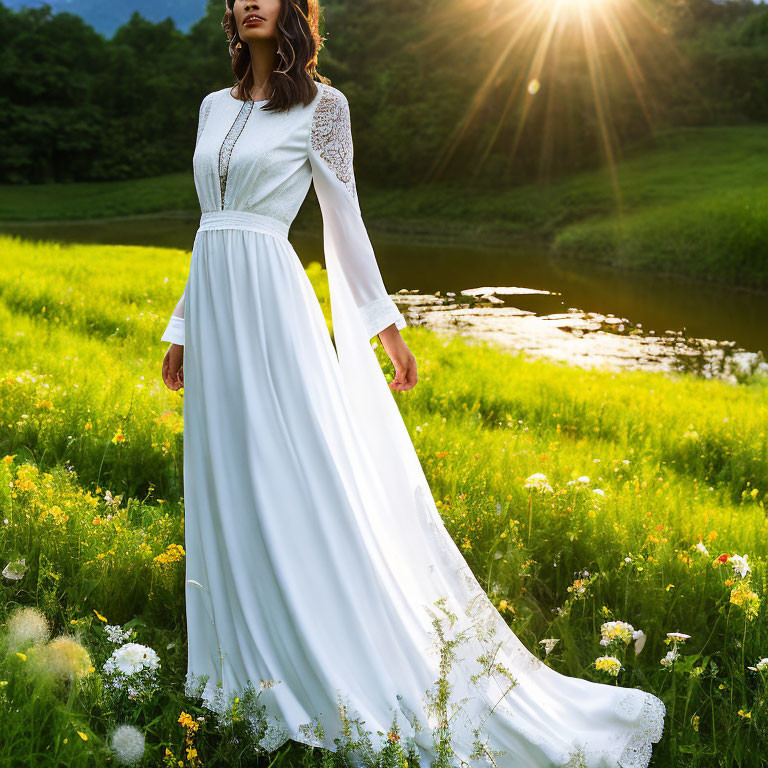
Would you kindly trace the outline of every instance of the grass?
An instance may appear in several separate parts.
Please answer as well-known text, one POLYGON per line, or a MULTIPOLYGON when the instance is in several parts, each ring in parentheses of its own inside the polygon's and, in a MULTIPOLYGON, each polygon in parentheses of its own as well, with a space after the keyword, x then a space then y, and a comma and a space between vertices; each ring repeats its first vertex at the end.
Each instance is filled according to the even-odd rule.
MULTIPOLYGON (((652 691, 664 700, 668 710, 664 740, 654 749, 653 768, 761 767, 768 765, 768 672, 748 669, 768 654, 768 517, 768 386, 760 378, 738 385, 681 375, 592 371, 540 361, 411 326, 403 334, 419 361, 420 382, 411 393, 394 394, 447 527, 498 609, 526 645, 561 673, 652 691), (647 633, 647 643, 637 656, 632 644, 600 645, 601 623, 622 620, 647 633), (663 666, 671 631, 688 633, 675 663, 663 666), (617 678, 595 668, 596 658, 615 654, 623 666, 617 678), (743 579, 720 555, 746 555, 751 569, 743 579), (552 491, 526 488, 526 478, 542 473, 552 491), (547 657, 538 641, 553 637, 560 641, 547 657)), ((57 654, 42 641, 19 646, 12 622, 0 630, 0 699, 4 736, 0 743, 0 764, 19 766, 99 766, 113 762, 108 741, 116 724, 134 723, 146 738, 144 765, 336 765, 333 758, 290 742, 274 755, 257 755, 242 717, 222 722, 182 693, 185 664, 182 445, 182 394, 166 390, 158 375, 165 346, 158 340, 185 281, 189 253, 159 249, 31 243, 0 237, 0 461, 0 567, 24 559, 21 579, 0 579, 0 623, 22 606, 40 609, 55 635, 74 637, 89 657, 69 653, 59 665, 74 670, 71 681, 49 672, 57 654), (161 659, 158 692, 139 700, 126 699, 105 685, 102 665, 114 648, 105 635, 106 623, 134 630, 131 640, 155 648, 161 659)), ((328 318, 326 274, 314 263, 307 269, 328 318)), ((381 348, 377 348, 386 376, 393 372, 381 348)), ((401 755, 385 764, 405 766, 401 755)))
MULTIPOLYGON (((659 133, 651 146, 633 148, 618 162, 615 179, 607 169, 573 174, 548 184, 518 186, 500 190, 476 188, 462 184, 431 184, 407 190, 361 187, 361 203, 368 227, 379 232, 432 242, 478 242, 505 246, 534 238, 549 243, 560 256, 590 259, 622 268, 677 274, 760 290, 768 290, 768 215, 768 125, 679 128, 659 133)), ((97 218, 199 208, 190 174, 179 173, 146 179, 100 184, 58 184, 26 187, 0 186, 0 220, 34 221, 97 218)), ((293 229, 316 228, 319 213, 311 203, 303 207, 293 229)))

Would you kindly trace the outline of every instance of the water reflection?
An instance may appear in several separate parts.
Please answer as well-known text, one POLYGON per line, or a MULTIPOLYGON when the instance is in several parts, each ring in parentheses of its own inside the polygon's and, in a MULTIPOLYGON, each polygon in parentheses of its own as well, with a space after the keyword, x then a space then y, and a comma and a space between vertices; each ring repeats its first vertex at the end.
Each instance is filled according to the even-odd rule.
POLYGON ((465 337, 488 341, 508 349, 524 351, 528 357, 552 359, 580 366, 627 370, 681 371, 738 382, 757 372, 768 375, 768 369, 762 352, 751 352, 737 348, 733 342, 685 337, 683 333, 670 331, 657 335, 632 323, 629 319, 571 308, 567 311, 541 315, 515 307, 517 297, 531 295, 531 289, 511 287, 485 287, 478 289, 434 294, 423 294, 403 289, 394 296, 411 325, 424 325, 440 333, 458 333, 465 337))
MULTIPOLYGON (((394 295, 399 289, 416 290, 422 294, 454 292, 487 286, 513 286, 550 292, 514 295, 514 307, 541 316, 567 312, 569 308, 628 319, 632 325, 659 336, 670 330, 692 337, 731 342, 748 350, 768 352, 768 303, 766 294, 754 293, 662 275, 622 271, 587 262, 559 259, 549 255, 545 246, 533 244, 507 248, 413 244, 407 236, 379 235, 371 230, 371 237, 386 285, 394 295)), ((200 216, 195 211, 72 222, 0 224, 0 230, 30 238, 90 243, 145 245, 191 249, 200 216)), ((299 231, 300 213, 289 236, 303 264, 323 260, 320 225, 310 233, 299 231)))

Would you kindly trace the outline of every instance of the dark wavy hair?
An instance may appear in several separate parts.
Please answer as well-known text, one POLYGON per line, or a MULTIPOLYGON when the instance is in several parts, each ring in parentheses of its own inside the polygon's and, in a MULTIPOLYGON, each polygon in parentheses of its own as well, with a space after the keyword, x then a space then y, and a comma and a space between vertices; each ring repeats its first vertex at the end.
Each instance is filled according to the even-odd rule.
MULTIPOLYGON (((306 14, 295 0, 283 0, 277 23, 278 32, 277 67, 270 75, 267 85, 273 95, 263 107, 264 110, 283 111, 298 103, 309 104, 316 94, 315 78, 328 85, 331 81, 316 71, 317 57, 325 39, 319 33, 320 9, 318 0, 305 0, 307 7, 306 14)), ((237 49, 237 43, 242 42, 239 37, 233 11, 234 0, 225 0, 225 13, 221 23, 229 40, 229 50, 232 61, 232 69, 237 79, 236 98, 243 100, 250 98, 250 91, 254 83, 251 67, 250 50, 245 42, 237 49)))

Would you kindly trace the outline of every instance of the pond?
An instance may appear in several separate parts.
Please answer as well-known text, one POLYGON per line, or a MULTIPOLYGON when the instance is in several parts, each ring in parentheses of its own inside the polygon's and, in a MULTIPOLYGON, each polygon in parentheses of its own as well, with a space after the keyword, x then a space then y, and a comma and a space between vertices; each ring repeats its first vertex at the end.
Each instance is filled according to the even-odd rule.
MULTIPOLYGON (((451 325, 472 335, 507 338, 510 346, 542 347, 545 355, 548 344, 530 343, 533 318, 552 320, 537 327, 553 326, 579 340, 597 331, 638 340, 668 338, 704 339, 722 343, 718 347, 768 355, 768 296, 683 278, 618 270, 589 262, 553 257, 543 245, 534 244, 503 248, 461 245, 424 245, 404 242, 402 237, 370 233, 384 279, 391 294, 407 291, 412 320, 445 329, 451 325), (477 312, 428 296, 436 292, 460 295, 463 290, 499 287, 496 301, 477 312), (517 338, 510 332, 515 324, 526 323, 526 332, 517 338), (488 333, 488 315, 505 320, 488 333), (445 311, 461 310, 447 323, 445 311), (494 307, 504 307, 507 315, 493 314, 494 307), (439 309, 443 314, 438 320, 435 311, 439 309)), ((87 221, 0 224, 0 230, 25 237, 74 242, 145 245, 191 249, 200 215, 195 211, 87 221)), ((289 237, 303 264, 323 260, 321 235, 292 230, 289 237)), ((646 367, 649 359, 646 349, 636 355, 641 367, 646 367)), ((599 363, 599 344, 586 353, 599 363)), ((553 355, 568 360, 568 355, 553 355)))

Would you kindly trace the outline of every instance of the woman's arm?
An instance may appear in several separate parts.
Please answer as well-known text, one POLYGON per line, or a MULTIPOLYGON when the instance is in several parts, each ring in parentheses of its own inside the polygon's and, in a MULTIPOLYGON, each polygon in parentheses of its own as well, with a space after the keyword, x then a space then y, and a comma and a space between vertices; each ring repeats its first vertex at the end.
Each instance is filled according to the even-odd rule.
MULTIPOLYGON (((163 334, 160 340, 169 342, 173 344, 184 345, 185 341, 185 300, 188 283, 188 279, 182 294, 175 307, 163 334)), ((204 97, 200 105, 196 141, 196 145, 199 140, 210 112, 213 94, 211 93, 204 97)))
POLYGON ((356 306, 367 338, 378 335, 396 370, 395 378, 390 384, 391 389, 404 390, 412 388, 417 380, 415 359, 400 335, 399 330, 407 326, 407 322, 387 292, 360 210, 353 168, 353 145, 348 101, 342 92, 330 86, 319 84, 322 92, 313 112, 308 140, 308 152, 315 189, 322 212, 324 244, 329 280, 343 280, 347 285, 336 289, 340 291, 349 291, 356 306))

